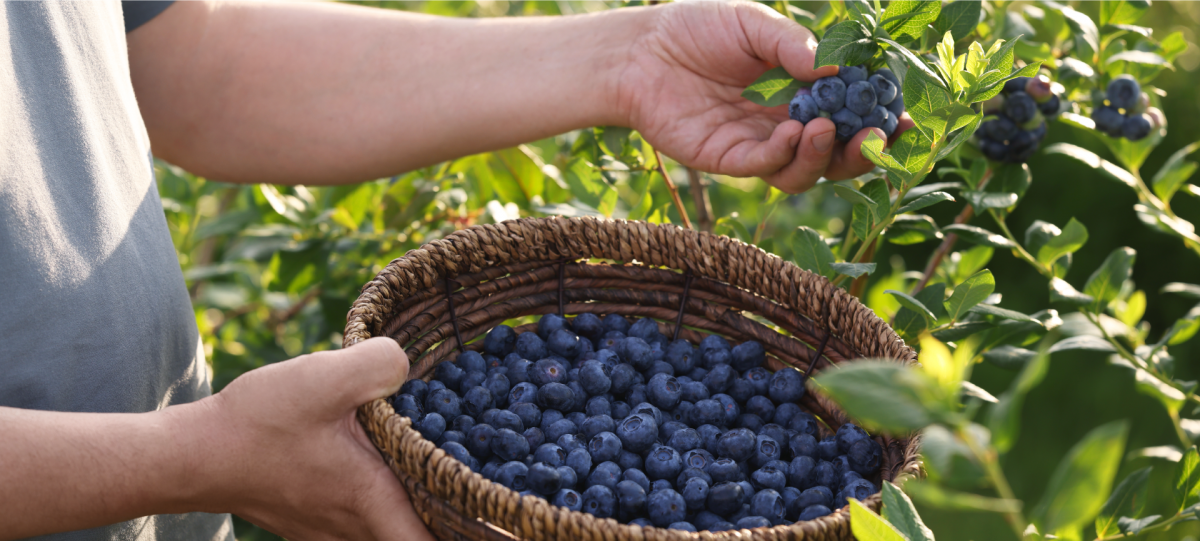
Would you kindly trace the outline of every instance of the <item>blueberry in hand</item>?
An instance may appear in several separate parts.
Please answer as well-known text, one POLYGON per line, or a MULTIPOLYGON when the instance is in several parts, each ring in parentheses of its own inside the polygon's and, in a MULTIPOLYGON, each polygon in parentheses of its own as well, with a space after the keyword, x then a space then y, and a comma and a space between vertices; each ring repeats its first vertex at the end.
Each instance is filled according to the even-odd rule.
POLYGON ((845 107, 861 117, 869 115, 875 108, 878 104, 877 97, 873 85, 865 80, 850 84, 847 88, 845 102, 845 107))
POLYGON ((608 487, 601 485, 593 485, 586 489, 583 494, 583 511, 587 512, 599 518, 608 518, 612 517, 616 508, 616 497, 613 491, 608 487))
POLYGON ((1128 116, 1124 121, 1121 128, 1121 134, 1127 139, 1131 141, 1137 141, 1149 135, 1151 128, 1151 124, 1147 115, 1143 114, 1128 116))
POLYGON ((810 89, 802 88, 789 103, 789 117, 802 123, 807 124, 820 115, 820 110, 814 98, 812 97, 810 89))
POLYGON ((804 380, 804 375, 794 368, 786 367, 775 372, 772 376, 769 385, 769 396, 776 404, 793 403, 799 402, 805 393, 804 380))
POLYGON ((902 93, 898 93, 895 99, 891 102, 884 106, 889 110, 890 117, 897 119, 906 111, 903 97, 902 93))
POLYGON ((866 81, 868 78, 868 73, 865 66, 852 66, 844 65, 839 67, 839 69, 837 77, 843 81, 848 86, 858 82, 866 81))
POLYGON ((884 106, 876 105, 871 111, 870 113, 862 117, 862 128, 869 128, 874 127, 883 129, 891 115, 884 106))
POLYGON ((657 446, 649 452, 644 461, 646 473, 651 480, 664 479, 673 480, 678 477, 683 468, 682 456, 673 448, 668 446, 657 446))
POLYGON ((898 116, 889 111, 888 113, 888 117, 880 127, 885 132, 885 137, 890 138, 892 137, 898 127, 898 116))
POLYGON ((862 118, 846 107, 833 113, 830 119, 836 124, 836 136, 837 140, 844 142, 848 141, 862 129, 862 118))
POLYGON ((811 89, 813 99, 821 110, 832 113, 841 110, 845 104, 847 86, 845 82, 836 77, 824 77, 816 81, 811 89))
POLYGON ((500 466, 496 472, 494 481, 512 490, 521 491, 525 490, 528 471, 528 467, 523 462, 515 461, 510 461, 500 466))
POLYGON ((899 92, 898 86, 878 72, 868 78, 868 82, 873 86, 876 94, 878 104, 885 106, 890 103, 895 99, 899 92))
POLYGON ((672 523, 685 521, 687 513, 687 506, 682 495, 672 489, 657 490, 650 493, 647 500, 647 509, 651 522, 657 526, 664 527, 672 523))
POLYGON ((561 489, 552 499, 553 504, 567 509, 573 511, 578 511, 582 510, 583 499, 579 493, 571 489, 561 489))
POLYGON ((1129 75, 1124 74, 1115 78, 1108 84, 1106 96, 1111 106, 1118 109, 1132 109, 1137 103, 1140 98, 1141 93, 1141 89, 1136 79, 1129 75))

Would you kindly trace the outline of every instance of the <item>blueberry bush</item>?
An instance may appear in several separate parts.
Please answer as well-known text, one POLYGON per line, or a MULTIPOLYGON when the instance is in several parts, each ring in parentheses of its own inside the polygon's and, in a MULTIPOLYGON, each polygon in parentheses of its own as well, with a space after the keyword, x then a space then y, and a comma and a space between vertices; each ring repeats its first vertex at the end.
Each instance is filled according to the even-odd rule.
MULTIPOLYGON (((843 139, 867 127, 880 127, 892 140, 869 137, 863 152, 879 167, 861 178, 819 184, 804 195, 786 195, 758 181, 707 174, 675 164, 626 127, 595 127, 353 186, 319 187, 223 184, 158 162, 159 186, 217 389, 248 370, 310 351, 339 347, 347 309, 361 288, 391 259, 460 228, 524 216, 589 215, 675 224, 734 237, 831 279, 867 304, 919 352, 920 367, 905 368, 869 361, 817 375, 808 389, 830 395, 868 430, 921 435, 927 478, 882 488, 885 504, 879 516, 851 501, 853 531, 861 539, 1193 539, 1199 537, 1200 399, 1196 394, 1200 290, 1200 187, 1192 182, 1200 140, 1195 71, 1200 62, 1194 39, 1200 4, 1113 0, 1082 2, 847 1, 765 3, 818 36, 817 65, 840 65, 839 75, 809 85, 773 68, 745 88, 747 101, 787 110, 798 121, 828 115, 843 139), (894 136, 904 112, 916 126, 894 136)), ((495 2, 363 3, 458 17, 561 15, 623 7, 626 3, 568 2, 495 2)), ((271 535, 239 521, 238 537, 268 539, 271 535)), ((455 432, 454 419, 442 416, 447 426, 421 425, 424 431, 455 432)), ((549 484, 550 471, 526 474, 549 484)))

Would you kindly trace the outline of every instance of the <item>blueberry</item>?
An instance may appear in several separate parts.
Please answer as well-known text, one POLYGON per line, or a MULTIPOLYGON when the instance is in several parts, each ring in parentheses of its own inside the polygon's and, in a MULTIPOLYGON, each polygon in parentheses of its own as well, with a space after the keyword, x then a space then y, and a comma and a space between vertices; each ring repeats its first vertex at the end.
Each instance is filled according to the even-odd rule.
MULTIPOLYGON (((781 426, 788 427, 793 417, 802 412, 801 408, 797 404, 789 402, 777 405, 772 421, 781 426)), ((760 394, 768 394, 765 390, 760 394)), ((768 374, 768 386, 769 382, 770 374, 768 374)))
POLYGON ((805 456, 813 458, 819 458, 818 442, 815 437, 810 434, 802 433, 798 433, 790 438, 789 443, 789 448, 793 457, 805 456))
POLYGON ((846 455, 839 455, 829 462, 834 466, 835 478, 841 479, 846 471, 853 471, 848 458, 846 455))
POLYGON ((692 522, 698 530, 711 530, 712 526, 725 520, 722 517, 710 511, 705 510, 699 512, 692 518, 692 522))
POLYGON ((523 427, 537 427, 542 425, 542 411, 537 405, 526 402, 521 402, 509 406, 506 410, 517 416, 523 427))
POLYGON ((650 451, 645 458, 645 472, 651 480, 666 479, 673 480, 678 477, 683 468, 683 462, 679 452, 672 448, 667 446, 658 446, 650 451))
POLYGON ((734 460, 727 458, 719 458, 714 460, 705 468, 705 472, 710 475, 714 483, 733 482, 740 481, 743 473, 738 465, 734 460))
POLYGON ((709 425, 725 425, 725 420, 724 411, 722 405, 715 400, 709 399, 705 399, 696 402, 691 412, 691 417, 690 424, 694 426, 709 425))
POLYGON ((763 527, 770 527, 772 523, 770 519, 760 516, 750 515, 752 516, 741 517, 735 524, 736 529, 751 529, 763 527))
POLYGON ((864 438, 853 443, 847 453, 853 471, 865 476, 873 475, 879 469, 881 461, 881 448, 879 444, 870 438, 864 438))
POLYGON ((615 394, 622 395, 627 394, 637 380, 637 372, 631 364, 622 363, 613 368, 608 376, 610 384, 609 390, 615 394))
POLYGON ((737 529, 737 526, 732 523, 725 521, 721 521, 712 525, 708 530, 713 532, 728 531, 737 529))
POLYGON ((652 377, 647 385, 647 394, 649 402, 659 408, 665 410, 669 410, 675 408, 681 400, 682 394, 682 390, 679 384, 675 378, 667 374, 660 373, 652 377))
POLYGON ((848 85, 846 92, 845 103, 846 108, 853 112, 861 117, 871 114, 878 104, 877 98, 874 87, 871 83, 865 80, 861 80, 848 85))
POLYGON ((600 351, 608 350, 618 354, 626 337, 624 333, 613 331, 607 331, 602 338, 596 340, 595 343, 596 349, 600 351))
POLYGON ((811 520, 828 515, 832 512, 829 508, 822 505, 814 505, 804 509, 800 514, 797 521, 804 521, 811 520))
POLYGON ((843 472, 839 480, 839 489, 844 488, 854 481, 859 480, 864 478, 857 472, 852 470, 843 472))
POLYGON ((703 383, 708 389, 711 394, 724 393, 732 384, 737 375, 728 364, 718 364, 711 368, 704 378, 703 383))
POLYGON ((732 357, 729 349, 722 349, 712 348, 701 352, 701 362, 703 367, 711 372, 716 366, 727 365, 731 361, 732 357))
POLYGON ((512 461, 523 460, 530 451, 528 440, 521 434, 507 428, 502 428, 497 430, 495 436, 491 438, 490 447, 492 453, 503 460, 508 461, 512 461))
POLYGON ((567 453, 563 448, 554 443, 544 443, 536 448, 534 452, 533 458, 535 462, 544 463, 555 468, 562 466, 566 463, 567 453))
POLYGON ((719 437, 723 432, 722 429, 712 424, 702 424, 696 427, 697 432, 700 434, 703 448, 707 450, 711 453, 714 448, 719 437))
POLYGON ((1052 95, 1048 100, 1040 103, 1038 107, 1040 112, 1046 117, 1053 118, 1059 114, 1061 107, 1061 101, 1058 95, 1052 95))
POLYGON ((611 416, 615 419, 622 419, 626 417, 630 414, 631 410, 630 406, 625 401, 617 401, 612 403, 611 416))
POLYGON ((1016 92, 1023 92, 1027 86, 1028 82, 1031 78, 1027 77, 1017 77, 1006 82, 1002 90, 1006 94, 1010 94, 1016 92))
POLYGON ((568 359, 573 359, 581 353, 581 341, 575 333, 565 329, 559 329, 552 332, 547 342, 547 347, 552 354, 561 356, 568 359))
POLYGON ((1029 95, 1022 91, 1010 93, 1006 98, 1003 108, 1004 115, 1017 124, 1022 124, 1032 119, 1037 112, 1037 103, 1029 95))
POLYGON ((888 110, 891 118, 899 119, 899 118, 905 111, 904 99, 902 93, 898 93, 895 100, 885 106, 888 110))
POLYGON ((757 395, 746 401, 745 412, 756 415, 765 422, 772 422, 776 408, 774 403, 765 396, 757 395))
POLYGON ((471 389, 481 385, 486 379, 486 374, 481 371, 470 371, 465 373, 464 377, 460 381, 459 387, 457 389, 460 395, 464 395, 471 389))
POLYGON ((835 437, 830 437, 819 441, 818 446, 817 458, 824 460, 833 460, 840 452, 837 442, 835 437))
POLYGON ((666 527, 669 529, 678 530, 690 532, 694 533, 698 532, 697 528, 689 522, 685 521, 681 521, 670 524, 666 527))
POLYGON ((789 103, 789 117, 802 123, 807 124, 820 115, 820 109, 808 88, 802 88, 789 103))
POLYGON ((1028 131, 1032 135, 1034 139, 1040 142, 1043 139, 1047 132, 1047 124, 1043 119, 1037 127, 1028 131))
POLYGON ((1132 109, 1137 103, 1141 95, 1141 89, 1136 79, 1129 75, 1125 74, 1113 79, 1108 85, 1106 96, 1112 107, 1120 109, 1132 109))
POLYGON ((817 485, 832 486, 836 483, 837 479, 836 469, 832 463, 824 460, 819 460, 812 473, 813 483, 817 485))
POLYGON ((526 484, 529 489, 537 493, 544 495, 551 495, 559 491, 562 484, 562 479, 556 467, 551 465, 540 462, 535 462, 528 470, 526 484))
POLYGON ((488 418, 489 424, 498 429, 507 428, 517 432, 522 432, 525 430, 524 425, 519 416, 510 411, 504 410, 488 410, 489 412, 494 411, 488 418))
POLYGON ((728 516, 736 512, 742 508, 743 500, 745 496, 743 487, 733 482, 718 482, 710 488, 707 501, 707 508, 714 513, 723 516, 728 516))
POLYGON ((1125 118, 1115 107, 1107 106, 1096 107, 1093 111, 1092 118, 1095 122, 1097 130, 1115 137, 1121 135, 1123 125, 1125 121, 1125 118))
POLYGON ((700 366, 699 365, 686 375, 693 380, 698 382, 703 380, 704 376, 707 375, 708 371, 707 369, 700 366))
POLYGON ((803 490, 799 497, 798 504, 802 508, 806 508, 815 505, 820 505, 828 507, 833 505, 833 494, 828 487, 819 485, 803 490))
POLYGON ((509 461, 498 468, 495 474, 495 482, 513 490, 520 491, 525 490, 527 481, 528 467, 523 462, 515 461, 509 461))
POLYGON ((682 458, 686 468, 694 468, 702 470, 706 470, 709 465, 714 461, 714 457, 706 450, 701 448, 697 448, 683 453, 682 458))
POLYGON ((980 130, 982 134, 995 141, 1006 141, 1015 136, 1019 128, 1016 123, 1011 120, 1008 117, 1000 115, 993 118, 983 123, 980 130))
POLYGON ((664 527, 672 523, 685 521, 687 512, 687 506, 682 495, 672 489, 654 490, 647 497, 647 508, 650 520, 657 526, 664 527))
POLYGON ((497 356, 505 355, 511 351, 515 344, 516 339, 516 335, 511 327, 507 325, 498 325, 488 332, 483 342, 484 351, 492 355, 497 356))
POLYGON ((586 479, 587 485, 590 486, 601 485, 613 489, 621 478, 622 471, 617 463, 609 461, 598 463, 586 479))
MULTIPOLYGON (((507 366, 508 372, 505 374, 509 381, 510 385, 515 385, 520 383, 529 382, 529 368, 533 365, 530 361, 523 359, 519 359, 507 366)), ((531 335, 533 333, 526 333, 531 335)))
POLYGON ((775 489, 763 489, 754 494, 750 502, 750 513, 756 516, 765 517, 768 519, 779 519, 783 518, 785 510, 785 505, 782 496, 775 489))
POLYGON ((458 389, 462 379, 465 376, 466 372, 454 364, 447 362, 443 362, 438 364, 435 370, 434 378, 443 384, 449 389, 458 389))
POLYGON ((582 510, 583 499, 581 495, 574 490, 568 489, 562 489, 553 496, 552 502, 554 505, 562 507, 572 511, 578 511, 582 510))
POLYGON ((886 137, 891 138, 898 127, 899 117, 894 113, 889 110, 887 118, 881 126, 879 126, 884 132, 886 137))
POLYGON ((556 409, 562 411, 572 411, 575 400, 575 394, 570 387, 561 383, 548 383, 537 390, 537 404, 546 409, 556 409))
POLYGON ((655 360, 651 364, 650 368, 644 371, 643 372, 644 377, 651 380, 655 375, 664 374, 670 376, 674 376, 674 369, 668 362, 655 360))
MULTIPOLYGON (((401 388, 398 396, 409 395, 415 398, 416 402, 419 404, 423 403, 429 391, 429 388, 425 381, 418 379, 412 379, 404 383, 401 388)), ((402 408, 395 408, 398 410, 402 408)))
POLYGON ((646 341, 650 342, 658 331, 657 323, 653 320, 648 318, 644 318, 638 320, 632 324, 625 334, 630 337, 636 337, 646 341))
POLYGON ((580 335, 592 340, 603 336, 605 330, 602 322, 600 318, 594 314, 588 313, 583 313, 574 318, 571 322, 571 327, 580 335))
POLYGON ((436 412, 432 412, 425 415, 415 426, 425 439, 432 441, 438 440, 445 430, 447 424, 444 417, 436 412))
POLYGON ((782 491, 787 485, 787 477, 785 473, 773 466, 765 466, 752 473, 750 477, 753 485, 760 489, 771 489, 777 491, 782 491))
POLYGON ((852 423, 845 423, 838 428, 835 435, 838 451, 843 454, 848 452, 852 444, 862 439, 870 438, 869 436, 863 429, 852 423))
POLYGON ((548 354, 548 350, 542 337, 532 332, 520 333, 515 342, 515 352, 523 358, 535 360, 542 359, 548 354))
POLYGON ((492 393, 484 387, 473 387, 467 392, 462 401, 462 408, 468 416, 476 416, 489 409, 493 409, 494 403, 492 393))
POLYGON ((514 405, 522 403, 536 403, 538 394, 538 386, 531 382, 525 382, 514 385, 509 392, 508 401, 510 408, 514 405))
POLYGON ((591 460, 596 463, 608 461, 613 461, 617 459, 622 449, 622 442, 614 433, 605 431, 597 434, 588 440, 588 451, 591 456, 591 460))
POLYGON ((868 80, 868 71, 866 66, 856 65, 858 66, 841 65, 839 69, 837 77, 843 80, 848 85, 856 82, 868 80))
POLYGON ((736 377, 725 393, 731 396, 734 400, 740 404, 745 402, 755 395, 754 385, 746 379, 741 377, 736 377))
POLYGON ((457 430, 445 430, 435 444, 442 448, 445 443, 452 442, 462 445, 465 443, 466 439, 465 433, 457 430))
POLYGON ((579 382, 586 392, 590 395, 601 395, 608 392, 612 386, 612 382, 610 378, 611 370, 605 365, 598 361, 592 360, 584 363, 579 372, 579 382))
POLYGON ((424 408, 420 400, 415 395, 409 394, 399 394, 392 398, 392 405, 395 411, 414 410, 412 411, 422 412, 424 408))
POLYGON ((489 458, 492 454, 491 448, 491 444, 498 431, 493 426, 486 424, 476 424, 467 433, 467 439, 464 445, 474 456, 482 460, 489 458))
POLYGON ((845 142, 854 137, 863 126, 862 119, 859 115, 847 108, 843 108, 833 113, 830 118, 836 124, 836 136, 837 140, 845 142))
POLYGON ((630 480, 622 480, 616 484, 614 490, 618 504, 618 508, 622 516, 635 516, 642 513, 645 508, 647 500, 647 495, 646 488, 637 482, 630 480))
POLYGON ((1008 146, 1004 143, 982 137, 979 141, 980 152, 988 159, 994 161, 1003 161, 1008 159, 1008 146))
POLYGON ((695 478, 703 479, 707 484, 712 485, 712 477, 706 472, 701 469, 692 467, 687 467, 685 464, 685 467, 679 475, 675 478, 674 485, 677 487, 681 487, 685 485, 688 480, 695 478))
POLYGON ((598 415, 586 418, 580 426, 580 435, 587 441, 591 441, 593 437, 601 433, 607 433, 612 434, 615 429, 615 423, 612 418, 606 415, 598 415))
POLYGON ((664 357, 664 361, 668 362, 674 369, 676 374, 685 374, 694 370, 698 363, 699 355, 696 349, 687 340, 676 340, 668 345, 664 357))
POLYGON ((891 115, 883 105, 877 105, 866 115, 862 116, 862 127, 865 128, 877 127, 882 129, 887 123, 891 115))
POLYGON ((662 442, 668 441, 678 431, 688 428, 687 424, 672 419, 667 420, 659 426, 659 441, 662 442))
POLYGON ((461 401, 458 395, 449 389, 443 389, 432 392, 428 397, 424 411, 433 413, 437 413, 445 419, 452 419, 457 417, 462 414, 461 401))
POLYGON ((873 494, 878 490, 875 487, 870 481, 859 479, 850 483, 839 493, 835 499, 834 506, 839 507, 848 504, 847 498, 863 501, 873 494))
POLYGON ((713 399, 721 404, 725 417, 725 425, 732 425, 740 415, 740 408, 735 400, 731 396, 720 393, 713 395, 713 399))
POLYGON ((687 428, 674 432, 667 441, 667 445, 673 448, 680 453, 685 453, 700 448, 702 444, 701 436, 695 429, 687 428))
POLYGON ((490 480, 494 480, 497 471, 504 463, 498 459, 494 459, 487 462, 483 467, 481 473, 482 476, 490 480))
POLYGON ((798 488, 788 486, 779 492, 784 501, 785 511, 784 518, 790 520, 794 520, 802 509, 799 504, 801 492, 798 488))
POLYGON ((482 388, 487 389, 491 394, 496 406, 502 406, 501 401, 507 403, 508 394, 511 389, 510 383, 506 375, 498 373, 487 376, 482 384, 482 388))
POLYGON ((565 383, 569 380, 567 367, 558 362, 553 357, 548 357, 534 363, 529 369, 530 382, 538 387, 542 387, 550 383, 565 383))
POLYGON ((628 524, 632 526, 638 526, 644 528, 652 527, 653 525, 648 518, 643 517, 639 517, 630 521, 628 524))
POLYGON ((645 384, 641 383, 637 383, 632 386, 630 390, 626 395, 626 402, 630 404, 636 404, 645 403, 647 399, 645 387, 646 388, 645 384))
POLYGON ((545 431, 555 422, 564 418, 564 415, 559 410, 547 409, 546 410, 542 410, 541 421, 538 425, 545 431))
POLYGON ((1131 141, 1137 141, 1146 137, 1151 132, 1151 123, 1149 117, 1143 114, 1128 116, 1123 123, 1121 129, 1122 136, 1131 141))
POLYGON ((872 75, 868 78, 868 82, 872 85, 876 94, 878 105, 886 105, 890 103, 895 99, 899 92, 898 85, 877 71, 876 74, 872 75))
POLYGON ((735 421, 734 426, 737 428, 744 428, 750 430, 751 432, 758 433, 765 424, 759 416, 748 413, 740 415, 735 421))
POLYGON ((640 338, 630 337, 625 339, 624 344, 619 353, 623 361, 630 364, 637 370, 641 372, 647 371, 652 367, 655 360, 653 357, 650 345, 640 338))
POLYGON ((592 485, 587 488, 582 495, 583 499, 582 510, 600 518, 608 518, 612 517, 616 509, 617 499, 612 489, 603 485, 592 485))
POLYGON ((777 371, 773 374, 769 383, 769 396, 776 404, 793 403, 799 402, 805 393, 804 380, 804 375, 794 368, 784 368, 777 371))
POLYGON ((1022 130, 1008 143, 1008 161, 1016 163, 1022 163, 1028 160, 1037 149, 1038 142, 1030 132, 1022 130))
POLYGON ((567 419, 559 419, 542 431, 546 436, 546 440, 551 441, 557 441, 566 434, 573 434, 578 432, 578 426, 573 422, 567 419))
POLYGON ((788 485, 801 489, 805 489, 813 485, 813 474, 816 468, 816 463, 814 459, 808 456, 798 456, 789 464, 788 473, 788 485))

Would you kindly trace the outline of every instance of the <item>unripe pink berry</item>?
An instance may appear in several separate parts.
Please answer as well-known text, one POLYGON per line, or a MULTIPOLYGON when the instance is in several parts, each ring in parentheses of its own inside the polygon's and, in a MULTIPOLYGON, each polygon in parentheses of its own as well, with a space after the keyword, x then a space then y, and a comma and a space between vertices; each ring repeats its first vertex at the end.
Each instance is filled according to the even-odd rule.
POLYGON ((1040 103, 1044 102, 1050 99, 1053 95, 1049 78, 1044 75, 1039 75, 1029 79, 1026 84, 1025 91, 1028 94, 1036 101, 1040 103))

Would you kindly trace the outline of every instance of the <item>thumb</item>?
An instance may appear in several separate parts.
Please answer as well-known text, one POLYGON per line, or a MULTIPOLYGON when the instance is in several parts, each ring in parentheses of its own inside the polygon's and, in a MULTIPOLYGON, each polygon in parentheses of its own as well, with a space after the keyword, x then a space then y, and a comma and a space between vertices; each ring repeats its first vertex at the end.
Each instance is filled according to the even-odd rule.
POLYGON ((324 360, 323 365, 333 374, 328 374, 338 385, 339 394, 337 398, 339 405, 349 408, 353 408, 377 398, 381 398, 394 394, 407 379, 409 364, 407 356, 396 341, 385 337, 377 337, 356 344, 348 348, 327 353, 331 359, 324 360))
POLYGON ((830 66, 814 69, 815 53, 817 41, 811 31, 785 17, 774 10, 761 4, 748 2, 735 4, 735 12, 754 55, 760 59, 774 66, 782 66, 791 76, 804 81, 814 81, 819 78, 837 74, 837 67, 830 66))

